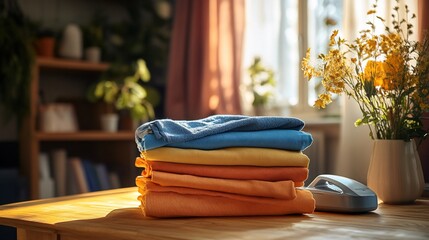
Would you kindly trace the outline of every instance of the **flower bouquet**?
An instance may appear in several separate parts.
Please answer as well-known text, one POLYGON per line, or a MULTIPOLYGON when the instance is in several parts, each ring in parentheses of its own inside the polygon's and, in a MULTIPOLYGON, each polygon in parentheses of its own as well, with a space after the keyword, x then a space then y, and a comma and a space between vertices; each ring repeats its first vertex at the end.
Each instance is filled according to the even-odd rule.
POLYGON ((373 20, 366 23, 370 28, 361 31, 359 37, 352 42, 348 42, 344 39, 338 36, 338 30, 333 31, 330 40, 328 53, 318 55, 316 64, 312 64, 310 48, 302 62, 302 69, 309 80, 316 77, 320 77, 324 92, 320 94, 314 105, 319 108, 323 108, 331 102, 332 94, 346 94, 357 102, 362 113, 362 117, 355 122, 355 126, 364 125, 369 125, 371 139, 400 139, 408 141, 415 137, 424 137, 428 133, 423 129, 422 118, 423 113, 429 110, 429 39, 425 38, 422 42, 414 41, 409 39, 413 32, 413 26, 408 20, 415 18, 415 14, 410 14, 407 6, 405 6, 406 17, 402 18, 399 13, 399 7, 395 7, 392 16, 392 28, 388 27, 384 19, 376 15, 377 1, 367 14, 373 20), (376 28, 375 21, 381 21, 385 28, 383 34, 376 34, 376 28))

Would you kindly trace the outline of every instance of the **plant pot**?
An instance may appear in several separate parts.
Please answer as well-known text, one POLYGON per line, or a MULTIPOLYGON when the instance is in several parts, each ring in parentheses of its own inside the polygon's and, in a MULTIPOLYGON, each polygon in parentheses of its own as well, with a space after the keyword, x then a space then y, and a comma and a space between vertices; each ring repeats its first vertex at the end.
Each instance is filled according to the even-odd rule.
POLYGON ((114 113, 108 113, 110 114, 105 114, 101 115, 101 127, 103 131, 112 132, 117 132, 118 130, 118 126, 119 118, 118 114, 114 113))
POLYGON ((92 46, 94 47, 89 47, 85 49, 85 58, 87 61, 96 63, 100 62, 101 58, 101 51, 99 47, 92 46))
POLYGON ((53 37, 42 37, 38 39, 37 39, 35 43, 35 47, 37 55, 39 56, 51 58, 54 57, 55 42, 55 38, 53 37))
POLYGON ((380 200, 388 204, 405 204, 414 202, 419 197, 422 195, 424 188, 424 179, 420 159, 414 141, 392 140, 375 140, 373 146, 373 150, 368 171, 367 179, 368 187, 372 189, 377 195, 380 200))
POLYGON ((255 106, 253 107, 254 113, 254 115, 257 116, 264 116, 268 115, 267 112, 267 108, 264 106, 255 106))

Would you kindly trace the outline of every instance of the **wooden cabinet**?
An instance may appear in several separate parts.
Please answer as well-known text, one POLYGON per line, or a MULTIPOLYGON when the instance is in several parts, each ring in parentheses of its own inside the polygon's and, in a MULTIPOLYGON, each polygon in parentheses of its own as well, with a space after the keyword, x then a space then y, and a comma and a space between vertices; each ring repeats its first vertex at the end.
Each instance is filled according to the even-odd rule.
POLYGON ((134 140, 134 128, 122 129, 113 133, 101 131, 99 127, 99 118, 96 114, 96 105, 85 101, 85 95, 89 85, 98 80, 103 71, 107 70, 109 65, 105 63, 98 63, 50 58, 37 58, 33 70, 33 76, 30 87, 30 112, 20 128, 20 164, 23 175, 27 177, 30 199, 39 199, 40 188, 39 183, 39 152, 48 152, 59 148, 66 149, 68 156, 83 157, 95 162, 105 163, 108 168, 117 172, 122 186, 133 186, 136 174, 134 160, 138 153, 134 140), (75 132, 42 132, 38 126, 39 112, 40 103, 44 101, 49 102, 56 101, 56 97, 63 97, 75 99, 78 103, 75 107, 75 112, 80 112, 84 108, 84 114, 78 114, 79 130, 75 132))

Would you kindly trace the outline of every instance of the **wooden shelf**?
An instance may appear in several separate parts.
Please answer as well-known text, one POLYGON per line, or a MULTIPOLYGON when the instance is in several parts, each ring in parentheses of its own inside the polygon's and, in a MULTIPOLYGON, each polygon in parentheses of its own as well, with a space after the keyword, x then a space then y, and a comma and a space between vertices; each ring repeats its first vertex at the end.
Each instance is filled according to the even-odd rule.
POLYGON ((40 92, 44 92, 45 96, 53 99, 64 96, 68 98, 67 87, 76 84, 77 88, 73 90, 75 95, 83 96, 85 92, 86 82, 73 83, 75 79, 89 80, 98 79, 99 75, 106 71, 111 66, 107 63, 94 63, 87 61, 56 58, 49 58, 37 57, 33 67, 32 78, 30 85, 30 112, 24 121, 20 130, 20 164, 22 173, 26 176, 30 200, 41 198, 41 188, 39 184, 40 176, 40 166, 39 157, 41 152, 49 152, 56 149, 63 149, 74 156, 79 157, 83 156, 90 161, 104 164, 118 174, 122 186, 133 186, 135 175, 135 168, 133 163, 137 150, 134 139, 134 131, 130 129, 112 133, 99 130, 100 128, 95 122, 99 113, 97 106, 92 106, 85 103, 76 102, 76 107, 85 112, 82 116, 86 116, 84 130, 76 132, 43 132, 37 129, 39 112, 40 92), (64 84, 64 88, 56 89, 49 85, 51 81, 61 81, 60 85, 64 84))
POLYGON ((82 71, 98 71, 96 72, 104 71, 108 69, 110 65, 107 63, 95 63, 86 61, 78 60, 73 60, 57 58, 48 58, 38 57, 36 60, 38 66, 42 68, 59 69, 79 70, 82 71))
POLYGON ((94 131, 81 131, 79 132, 73 132, 57 133, 37 132, 36 136, 38 140, 43 141, 130 141, 134 140, 134 131, 120 131, 116 132, 94 131))

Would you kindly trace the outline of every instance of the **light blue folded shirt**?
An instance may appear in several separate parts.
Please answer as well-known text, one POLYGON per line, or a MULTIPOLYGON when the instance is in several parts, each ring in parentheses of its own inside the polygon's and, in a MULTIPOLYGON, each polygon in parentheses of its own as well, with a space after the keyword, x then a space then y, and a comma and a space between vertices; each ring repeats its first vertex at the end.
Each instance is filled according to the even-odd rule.
POLYGON ((158 147, 167 146, 185 148, 208 149, 215 149, 227 147, 258 147, 275 148, 291 150, 303 150, 312 144, 312 138, 310 134, 301 131, 304 126, 304 122, 300 119, 289 117, 278 117, 231 115, 214 115, 203 119, 186 121, 166 119, 156 120, 146 123, 137 128, 136 133, 136 143, 140 151, 153 149, 158 147))

